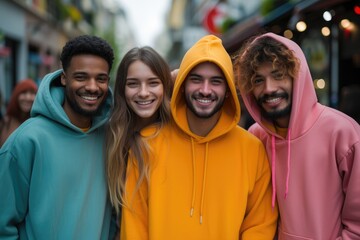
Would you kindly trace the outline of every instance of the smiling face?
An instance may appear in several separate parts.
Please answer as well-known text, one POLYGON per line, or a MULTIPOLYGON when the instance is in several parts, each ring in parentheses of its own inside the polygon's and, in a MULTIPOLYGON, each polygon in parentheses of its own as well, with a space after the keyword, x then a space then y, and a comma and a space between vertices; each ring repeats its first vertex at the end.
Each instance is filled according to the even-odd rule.
POLYGON ((28 90, 19 94, 18 99, 19 109, 20 107, 21 112, 25 113, 29 113, 33 104, 35 97, 36 93, 32 90, 28 90))
POLYGON ((66 96, 63 107, 71 122, 78 127, 88 127, 91 123, 92 118, 101 110, 101 107, 105 100, 108 92, 109 77, 108 75, 109 67, 107 62, 103 58, 93 55, 75 55, 71 60, 70 65, 62 75, 61 80, 62 84, 65 86, 66 96))
POLYGON ((217 120, 219 111, 222 107, 224 102, 227 90, 227 84, 226 79, 222 71, 215 63, 205 62, 201 63, 191 70, 186 79, 184 83, 185 98, 189 112, 194 117, 203 119, 216 118, 217 120))
POLYGON ((258 104, 262 111, 262 114, 268 119, 276 122, 278 126, 283 127, 287 127, 289 120, 291 111, 292 95, 292 81, 291 77, 279 70, 273 67, 272 63, 268 62, 259 66, 252 81, 253 94, 258 104))
POLYGON ((129 66, 126 79, 125 91, 125 95, 126 101, 128 105, 134 112, 138 117, 147 122, 151 122, 158 117, 157 111, 162 103, 164 91, 162 82, 157 75, 155 75, 147 65, 140 60, 136 60, 129 66))

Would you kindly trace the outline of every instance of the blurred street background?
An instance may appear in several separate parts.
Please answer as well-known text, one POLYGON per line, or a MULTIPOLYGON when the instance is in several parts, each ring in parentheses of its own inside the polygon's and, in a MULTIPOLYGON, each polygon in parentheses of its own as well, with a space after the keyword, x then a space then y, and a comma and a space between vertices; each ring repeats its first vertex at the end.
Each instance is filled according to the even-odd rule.
POLYGON ((247 37, 267 30, 287 37, 298 43, 305 52, 313 78, 319 101, 324 104, 345 111, 350 111, 345 108, 357 109, 357 115, 360 110, 360 0, 295 0, 289 1, 273 0, 163 0, 158 2, 149 0, 0 0, 0 96, 2 100, 1 109, 3 113, 16 83, 26 78, 31 78, 39 84, 44 75, 60 68, 59 55, 64 44, 73 37, 85 34, 97 35, 106 39, 113 47, 116 53, 116 59, 112 73, 113 77, 118 64, 124 54, 133 46, 151 45, 166 58, 172 69, 177 68, 186 50, 201 37, 210 33, 220 37, 229 54, 234 55, 247 37), (161 7, 161 11, 155 11, 161 7))

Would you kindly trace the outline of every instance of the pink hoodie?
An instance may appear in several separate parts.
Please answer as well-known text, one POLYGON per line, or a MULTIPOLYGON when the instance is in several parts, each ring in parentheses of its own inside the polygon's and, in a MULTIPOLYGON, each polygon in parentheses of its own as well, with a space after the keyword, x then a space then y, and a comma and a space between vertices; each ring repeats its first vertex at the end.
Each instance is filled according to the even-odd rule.
POLYGON ((269 159, 272 165, 273 191, 278 201, 280 216, 278 234, 280 240, 285 239, 290 240, 303 239, 329 240, 338 239, 360 239, 360 127, 352 118, 336 110, 318 103, 311 75, 304 54, 297 44, 289 39, 270 33, 261 36, 269 36, 281 42, 294 52, 301 63, 299 74, 293 83, 293 89, 292 110, 286 139, 266 127, 270 123, 261 117, 260 110, 251 93, 249 94, 242 93, 245 105, 256 122, 248 131, 260 138, 266 147, 269 159))

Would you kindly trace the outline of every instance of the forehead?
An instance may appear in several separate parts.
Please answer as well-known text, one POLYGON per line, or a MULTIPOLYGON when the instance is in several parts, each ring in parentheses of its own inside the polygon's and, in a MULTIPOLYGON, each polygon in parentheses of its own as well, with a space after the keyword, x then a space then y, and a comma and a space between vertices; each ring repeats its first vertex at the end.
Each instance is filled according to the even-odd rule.
POLYGON ((255 72, 257 73, 255 74, 260 74, 265 73, 272 72, 278 69, 276 68, 278 67, 274 66, 271 62, 266 62, 262 63, 257 67, 255 72))
POLYGON ((189 75, 194 74, 196 74, 204 76, 221 76, 223 77, 224 75, 222 71, 219 66, 214 63, 210 62, 202 62, 195 66, 189 73, 189 75))
POLYGON ((101 57, 95 55, 87 54, 79 54, 81 55, 76 55, 71 58, 70 64, 66 72, 76 72, 95 73, 108 73, 109 71, 109 66, 106 60, 101 57))
POLYGON ((152 76, 152 77, 156 76, 155 74, 148 65, 143 62, 139 60, 136 60, 129 65, 127 73, 127 78, 129 79, 133 78, 146 77, 152 76))

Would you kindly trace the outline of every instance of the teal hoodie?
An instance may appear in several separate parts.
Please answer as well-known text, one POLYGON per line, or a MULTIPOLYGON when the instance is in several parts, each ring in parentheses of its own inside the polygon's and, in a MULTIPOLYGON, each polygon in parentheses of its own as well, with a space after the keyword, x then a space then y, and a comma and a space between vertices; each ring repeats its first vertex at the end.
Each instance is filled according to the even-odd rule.
POLYGON ((103 154, 104 126, 108 118, 112 101, 112 95, 110 90, 101 114, 94 118, 91 129, 85 133, 72 124, 62 108, 62 104, 64 100, 64 88, 60 83, 61 69, 46 76, 41 83, 31 113, 32 117, 25 122, 13 133, 0 150, 0 239, 27 239, 46 240, 57 239, 61 240, 102 239, 108 239, 111 215, 111 207, 108 200, 103 154))

